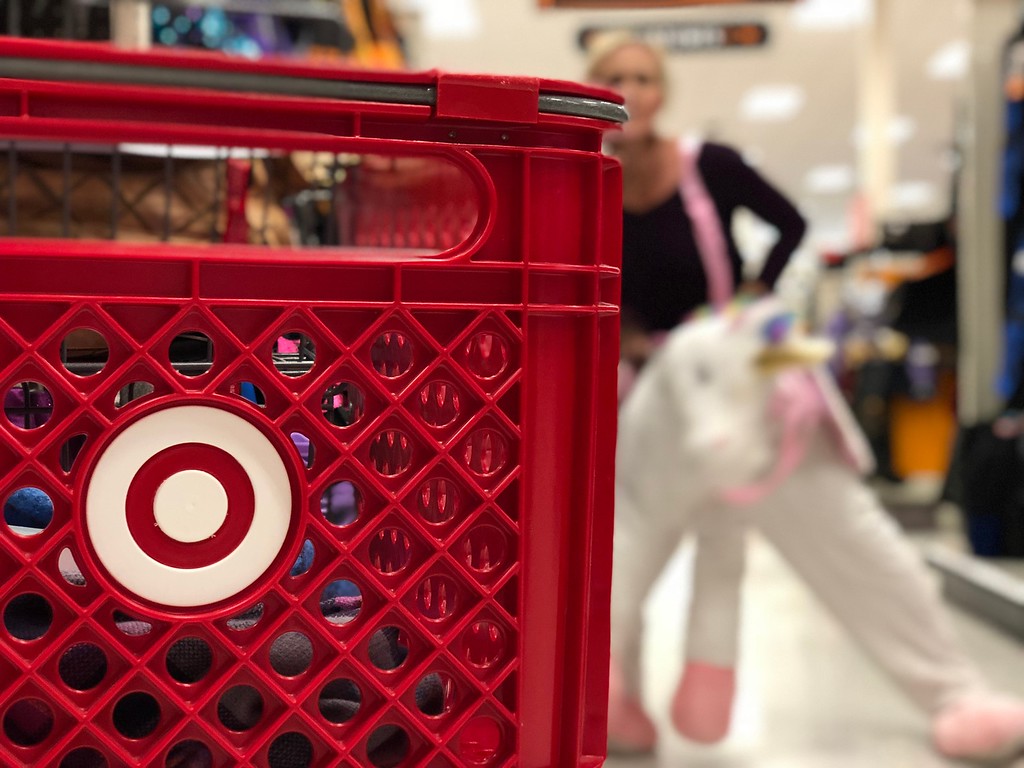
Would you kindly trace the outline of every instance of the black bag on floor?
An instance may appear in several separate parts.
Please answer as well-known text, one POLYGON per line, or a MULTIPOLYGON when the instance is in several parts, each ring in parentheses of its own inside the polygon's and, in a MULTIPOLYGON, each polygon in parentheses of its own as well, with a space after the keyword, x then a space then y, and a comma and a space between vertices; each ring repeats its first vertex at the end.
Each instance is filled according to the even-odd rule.
POLYGON ((1024 557, 1024 436, 1003 437, 996 433, 991 422, 961 428, 946 496, 959 504, 964 514, 966 531, 975 555, 989 557, 1024 557))

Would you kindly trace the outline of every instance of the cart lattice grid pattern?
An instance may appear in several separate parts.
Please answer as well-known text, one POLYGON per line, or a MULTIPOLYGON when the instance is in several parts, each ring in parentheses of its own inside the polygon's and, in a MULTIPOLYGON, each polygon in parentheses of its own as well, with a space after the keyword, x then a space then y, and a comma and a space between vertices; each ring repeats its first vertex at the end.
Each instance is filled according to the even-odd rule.
POLYGON ((359 72, 171 53, 125 53, 107 47, 0 39, 0 480, 0 764, 18 766, 258 766, 262 768, 518 766, 524 768, 599 766, 604 755, 619 282, 621 179, 617 165, 600 154, 601 132, 623 116, 613 97, 566 83, 514 78, 359 72))

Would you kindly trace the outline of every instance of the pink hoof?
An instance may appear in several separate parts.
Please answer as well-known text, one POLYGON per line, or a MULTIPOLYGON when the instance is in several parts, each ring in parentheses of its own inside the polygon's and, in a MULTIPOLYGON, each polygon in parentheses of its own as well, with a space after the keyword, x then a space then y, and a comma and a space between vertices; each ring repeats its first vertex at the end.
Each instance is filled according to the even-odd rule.
POLYGON ((987 761, 1002 760, 1024 753, 1024 701, 1008 696, 996 694, 976 694, 965 697, 942 710, 934 719, 932 726, 933 741, 938 751, 950 758, 987 761))
POLYGON ((625 754, 639 754, 653 752, 657 739, 657 733, 653 724, 644 711, 639 699, 636 695, 628 692, 618 666, 613 660, 611 666, 609 697, 608 744, 610 753, 625 754))
POLYGON ((735 690, 735 672, 733 668, 699 663, 688 663, 672 704, 672 722, 677 731, 686 738, 701 744, 710 744, 722 740, 729 731, 732 707, 735 690))

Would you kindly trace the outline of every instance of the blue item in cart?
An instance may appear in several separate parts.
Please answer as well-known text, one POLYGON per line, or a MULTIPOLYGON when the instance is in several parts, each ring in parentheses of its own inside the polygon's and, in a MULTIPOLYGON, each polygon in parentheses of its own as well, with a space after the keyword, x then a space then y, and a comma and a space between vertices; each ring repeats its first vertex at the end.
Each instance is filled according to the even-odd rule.
POLYGON ((239 387, 239 394, 245 399, 257 405, 260 405, 260 400, 255 385, 250 382, 242 382, 239 387))
POLYGON ((52 520, 54 512, 53 502, 47 494, 38 488, 26 487, 14 491, 7 499, 4 504, 4 520, 9 526, 32 530, 41 530, 46 528, 52 520))

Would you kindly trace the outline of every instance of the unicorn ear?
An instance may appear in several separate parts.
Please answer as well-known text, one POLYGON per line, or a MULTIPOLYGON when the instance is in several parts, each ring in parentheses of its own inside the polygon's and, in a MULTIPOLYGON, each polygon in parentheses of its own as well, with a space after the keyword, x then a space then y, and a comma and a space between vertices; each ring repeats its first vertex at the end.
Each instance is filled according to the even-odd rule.
POLYGON ((756 368, 765 373, 773 373, 793 367, 813 367, 828 361, 835 354, 835 348, 831 341, 825 339, 806 336, 798 326, 796 315, 786 310, 780 302, 774 301, 770 303, 760 303, 756 307, 757 330, 762 347, 755 359, 756 368))
POLYGON ((796 316, 776 297, 768 296, 751 301, 747 300, 734 302, 724 309, 728 331, 745 335, 753 339, 758 352, 754 359, 755 366, 761 372, 771 374, 793 367, 809 368, 819 365, 831 359, 835 351, 834 344, 825 339, 806 336, 799 328, 796 316))
POLYGON ((785 312, 768 317, 761 326, 760 333, 763 341, 770 346, 778 345, 792 337, 796 324, 796 314, 789 312, 785 312))

